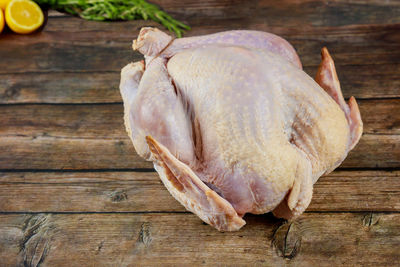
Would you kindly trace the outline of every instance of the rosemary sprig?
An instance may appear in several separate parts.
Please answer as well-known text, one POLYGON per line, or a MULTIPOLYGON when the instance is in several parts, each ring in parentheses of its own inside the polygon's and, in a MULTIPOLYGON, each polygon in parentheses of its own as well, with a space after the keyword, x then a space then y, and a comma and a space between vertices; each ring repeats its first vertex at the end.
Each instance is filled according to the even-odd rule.
POLYGON ((189 30, 190 27, 179 21, 173 18, 165 12, 161 10, 155 5, 151 4, 144 0, 33 0, 40 5, 47 6, 53 9, 67 12, 74 15, 78 15, 84 19, 101 21, 106 20, 129 20, 142 19, 146 20, 150 19, 163 25, 170 31, 175 33, 177 37, 181 37, 185 30, 189 30))

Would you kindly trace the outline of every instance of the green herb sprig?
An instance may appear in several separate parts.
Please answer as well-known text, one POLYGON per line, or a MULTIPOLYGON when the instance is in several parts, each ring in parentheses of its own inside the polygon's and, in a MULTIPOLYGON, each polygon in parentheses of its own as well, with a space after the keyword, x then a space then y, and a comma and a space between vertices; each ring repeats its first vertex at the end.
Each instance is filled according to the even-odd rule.
POLYGON ((190 27, 179 21, 173 18, 165 12, 161 10, 155 5, 151 4, 144 0, 66 0, 33 0, 40 5, 47 6, 53 9, 64 11, 71 14, 76 15, 88 20, 95 20, 99 21, 108 20, 129 20, 142 19, 146 20, 150 19, 163 25, 170 31, 175 33, 177 37, 181 37, 185 30, 189 30, 190 27))

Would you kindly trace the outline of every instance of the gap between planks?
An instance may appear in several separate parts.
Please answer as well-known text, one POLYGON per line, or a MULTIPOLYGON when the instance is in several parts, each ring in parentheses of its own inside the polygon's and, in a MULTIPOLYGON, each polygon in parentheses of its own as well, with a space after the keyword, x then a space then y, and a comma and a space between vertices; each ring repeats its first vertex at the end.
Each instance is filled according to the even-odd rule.
MULTIPOLYGON (((16 102, 0 103, 0 107, 3 106, 15 106, 34 105, 38 105, 61 106, 65 105, 66 106, 72 106, 77 105, 75 106, 94 105, 92 106, 99 105, 115 105, 119 106, 123 105, 123 102, 118 100, 113 101, 115 102, 78 102, 74 103, 70 102, 16 102)), ((362 97, 362 96, 356 98, 357 101, 361 100, 362 101, 375 101, 396 100, 400 100, 400 96, 394 96, 372 97, 362 97)), ((345 97, 345 98, 346 103, 349 99, 349 97, 345 97)))
MULTIPOLYGON (((112 214, 126 214, 130 215, 161 214, 173 215, 176 214, 187 214, 191 216, 195 214, 189 211, 120 211, 98 212, 84 212, 76 211, 78 212, 66 211, 65 212, 59 211, 39 211, 35 212, 27 211, 18 211, 12 212, 0 211, 0 215, 37 215, 46 214, 53 215, 80 215, 78 214, 86 215, 105 214, 103 215, 112 214)), ((382 211, 376 210, 354 211, 350 210, 330 211, 306 211, 301 214, 369 214, 373 213, 386 214, 399 214, 400 211, 382 211)), ((263 214, 255 214, 247 213, 244 218, 245 220, 247 216, 273 216, 272 212, 268 212, 263 214)))
MULTIPOLYGON (((145 172, 154 173, 156 172, 154 168, 120 168, 112 169, 114 168, 94 169, 0 169, 0 173, 96 173, 129 172, 136 173, 145 172)), ((400 171, 400 167, 386 168, 371 168, 365 167, 361 168, 353 167, 343 168, 339 166, 333 171, 352 171, 356 172, 363 171, 385 171, 389 172, 400 171)))

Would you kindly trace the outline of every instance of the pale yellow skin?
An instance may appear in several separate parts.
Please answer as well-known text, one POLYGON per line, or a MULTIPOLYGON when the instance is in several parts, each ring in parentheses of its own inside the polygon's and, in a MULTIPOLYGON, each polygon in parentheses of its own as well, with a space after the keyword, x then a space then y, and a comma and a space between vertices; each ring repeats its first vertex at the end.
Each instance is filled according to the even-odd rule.
POLYGON ((179 202, 206 222, 223 231, 239 230, 246 222, 241 217, 246 213, 260 214, 273 211, 276 216, 291 219, 301 214, 311 202, 313 185, 321 175, 332 170, 342 162, 351 148, 358 142, 362 132, 362 123, 355 100, 350 100, 350 108, 343 100, 333 63, 327 50, 323 50, 323 60, 316 78, 324 89, 302 71, 300 62, 293 48, 284 40, 272 34, 251 31, 227 32, 213 35, 175 40, 156 29, 144 28, 133 46, 146 56, 146 62, 131 63, 122 70, 120 87, 125 109, 125 122, 128 132, 139 155, 154 162, 155 167, 168 190, 179 202))

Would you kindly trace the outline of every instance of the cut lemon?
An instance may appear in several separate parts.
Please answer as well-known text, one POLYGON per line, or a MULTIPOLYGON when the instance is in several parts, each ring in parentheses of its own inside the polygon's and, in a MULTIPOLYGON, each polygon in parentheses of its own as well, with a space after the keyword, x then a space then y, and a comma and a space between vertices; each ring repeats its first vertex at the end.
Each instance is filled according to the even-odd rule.
POLYGON ((7 5, 5 13, 5 18, 7 24, 11 30, 17 33, 24 34, 30 33, 34 31, 40 27, 43 23, 44 19, 43 13, 39 6, 34 2, 30 0, 11 0, 11 2, 7 5))
POLYGON ((0 0, 0 8, 3 10, 5 10, 7 5, 11 0, 0 0))
POLYGON ((4 18, 3 10, 0 9, 0 34, 4 28, 5 23, 4 18))

